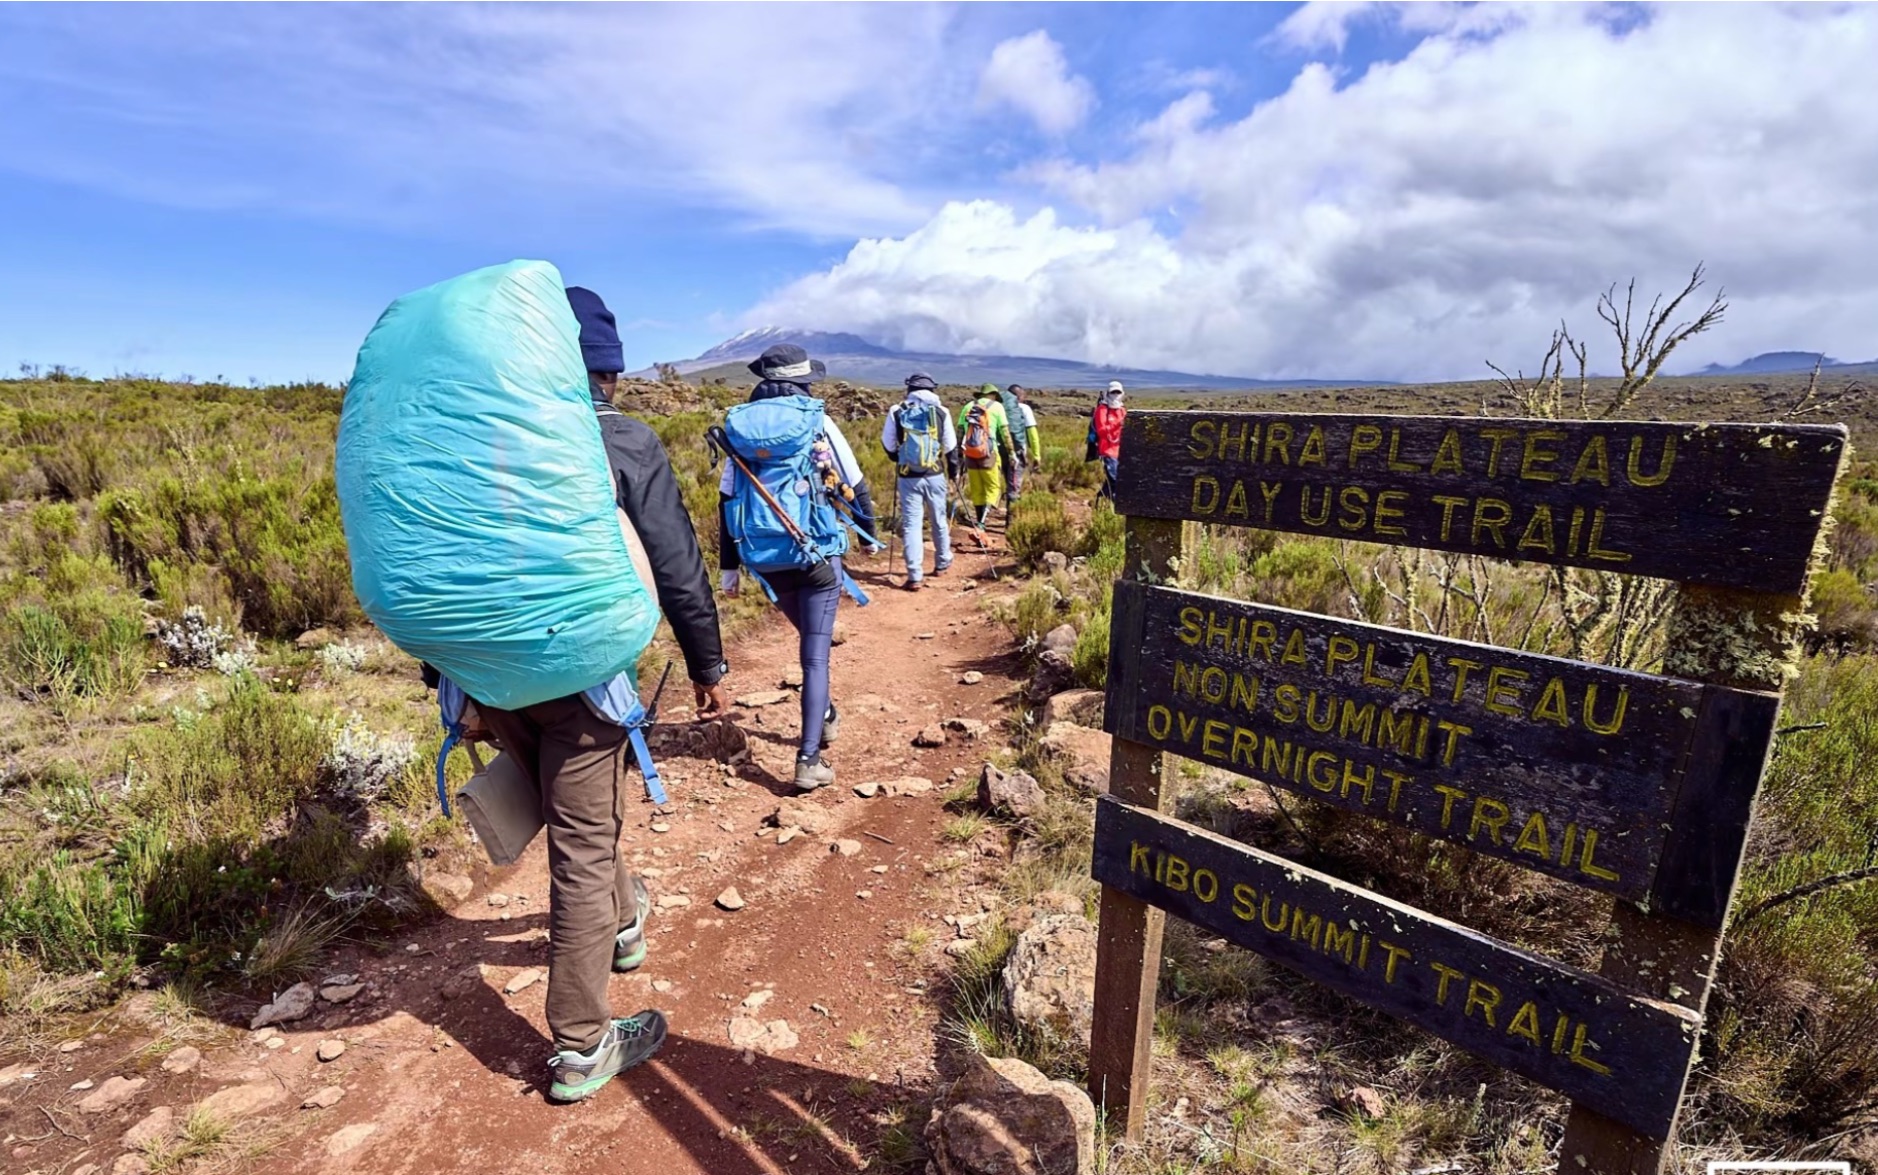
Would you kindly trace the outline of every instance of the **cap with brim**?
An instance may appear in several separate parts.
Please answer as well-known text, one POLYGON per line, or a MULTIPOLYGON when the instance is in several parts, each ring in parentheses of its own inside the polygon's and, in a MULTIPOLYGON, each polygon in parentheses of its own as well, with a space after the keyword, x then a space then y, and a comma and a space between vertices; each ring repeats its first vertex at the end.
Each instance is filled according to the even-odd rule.
POLYGON ((808 384, 826 379, 826 366, 822 361, 811 359, 802 347, 791 344, 778 344, 769 348, 747 366, 761 380, 808 384))
POLYGON ((905 385, 908 390, 936 390, 937 385, 932 377, 924 373, 915 373, 906 378, 905 385))
POLYGON ((1125 389, 1120 381, 1111 381, 1108 387, 1108 392, 1119 393, 1124 393, 1125 389))

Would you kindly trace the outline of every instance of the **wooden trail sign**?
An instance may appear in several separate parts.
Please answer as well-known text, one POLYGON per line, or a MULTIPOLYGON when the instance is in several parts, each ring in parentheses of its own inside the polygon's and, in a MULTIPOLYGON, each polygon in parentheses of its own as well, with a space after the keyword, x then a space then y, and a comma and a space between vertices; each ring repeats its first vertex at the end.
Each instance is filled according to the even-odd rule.
POLYGON ((1090 1093, 1136 1139, 1144 1122, 1164 910, 1175 913, 1573 1097, 1561 1148, 1561 1169, 1598 1175, 1658 1173, 1707 1000, 1816 545, 1848 445, 1843 427, 1608 422, 1149 411, 1128 416, 1116 507, 1128 517, 1123 578, 1115 590, 1105 722, 1114 736, 1110 796, 1099 804, 1093 870, 1102 887, 1090 1093), (1633 673, 1172 590, 1193 549, 1193 522, 1210 522, 1680 580, 1667 623, 1680 679, 1633 673), (1272 855, 1169 820, 1163 754, 1180 754, 1594 888, 1615 897, 1597 976, 1555 963, 1272 855))
POLYGON ((1638 998, 1591 974, 1558 964, 1285 860, 1166 817, 1105 798, 1097 803, 1095 879, 1201 926, 1376 1009, 1398 1016, 1508 1069, 1533 1078, 1636 1130, 1661 1135, 1673 1120, 1694 1048, 1700 1016, 1691 1010, 1638 998))
POLYGON ((1689 854, 1706 850, 1738 858, 1779 697, 1529 654, 1126 581, 1114 589, 1106 728, 1110 733, 1464 846, 1584 886, 1622 896, 1696 923, 1720 927, 1732 872, 1693 865, 1689 854), (1684 790, 1698 798, 1704 824, 1685 845, 1671 817, 1684 790), (1697 744, 1729 748, 1723 755, 1691 756, 1697 744), (1667 845, 1674 870, 1656 889, 1667 845))
POLYGON ((1125 420, 1116 510, 1130 516, 1183 519, 1583 567, 1751 590, 1797 594, 1802 591, 1846 439, 1837 427, 1143 411, 1125 420))

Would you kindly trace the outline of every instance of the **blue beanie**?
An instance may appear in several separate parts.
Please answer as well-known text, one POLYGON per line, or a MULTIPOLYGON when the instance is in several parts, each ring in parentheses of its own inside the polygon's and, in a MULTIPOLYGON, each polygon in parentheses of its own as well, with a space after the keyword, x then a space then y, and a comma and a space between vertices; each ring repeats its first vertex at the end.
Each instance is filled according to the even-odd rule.
POLYGON ((597 293, 582 287, 573 286, 565 288, 569 303, 579 324, 579 339, 586 370, 599 373, 618 373, 624 370, 623 351, 614 316, 597 293))

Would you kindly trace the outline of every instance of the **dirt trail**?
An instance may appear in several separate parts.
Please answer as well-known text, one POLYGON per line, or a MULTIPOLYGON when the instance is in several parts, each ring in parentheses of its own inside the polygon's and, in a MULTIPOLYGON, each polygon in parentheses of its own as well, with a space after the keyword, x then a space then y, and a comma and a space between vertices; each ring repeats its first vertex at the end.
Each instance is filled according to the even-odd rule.
MULTIPOLYGON (((855 569, 874 600, 864 612, 843 601, 844 641, 833 654, 834 695, 843 715, 835 785, 806 798, 830 818, 829 830, 783 843, 758 831, 791 788, 798 698, 735 710, 752 758, 733 776, 710 758, 661 754, 671 802, 662 815, 643 802, 629 809, 624 851, 646 873, 655 904, 647 965, 611 983, 616 1013, 657 1006, 669 1016, 673 1033, 659 1056, 576 1107, 544 1102, 547 884, 545 838, 514 868, 496 872, 447 914, 378 952, 348 951, 324 964, 320 974, 357 973, 367 986, 355 1000, 284 1027, 284 1045, 250 1040, 206 1051, 200 1070, 183 1076, 109 1061, 107 1045, 71 1055, 72 1075, 47 1073, 60 1090, 83 1075, 139 1072, 152 1079, 130 1104, 102 1119, 61 1112, 57 1120, 91 1132, 85 1148, 56 1137, 16 1170, 76 1171, 87 1161, 112 1169, 120 1133, 159 1103, 185 1108, 214 1090, 244 1086, 277 1091, 273 1104, 242 1118, 243 1132, 273 1138, 266 1152, 236 1165, 259 1172, 539 1172, 601 1167, 634 1175, 857 1171, 874 1155, 884 1113, 906 1104, 917 1131, 933 1084, 940 995, 933 986, 951 930, 941 916, 963 912, 956 868, 968 850, 944 841, 941 797, 955 771, 976 773, 1019 682, 1008 632, 986 619, 981 601, 1016 586, 990 578, 992 558, 962 552, 953 571, 918 594, 900 592, 883 556, 855 569), (798 1042, 770 1056, 733 1047, 727 1026, 752 994, 760 1022, 786 1021, 798 1042), (987 721, 994 731, 976 740, 952 731, 945 747, 915 748, 916 732, 953 717, 987 721), (854 785, 913 776, 933 782, 925 794, 860 798, 854 785), (330 1109, 299 1109, 305 1098, 334 1085, 346 1092, 330 1109), (748 904, 732 913, 712 903, 731 884, 748 904), (544 978, 509 995, 504 989, 531 967, 544 978), (316 1060, 322 1041, 346 1042, 338 1060, 316 1060), (853 856, 830 850, 836 838, 860 843, 853 856)), ((778 690, 795 661, 794 632, 777 618, 732 650, 733 694, 748 701, 778 690)))

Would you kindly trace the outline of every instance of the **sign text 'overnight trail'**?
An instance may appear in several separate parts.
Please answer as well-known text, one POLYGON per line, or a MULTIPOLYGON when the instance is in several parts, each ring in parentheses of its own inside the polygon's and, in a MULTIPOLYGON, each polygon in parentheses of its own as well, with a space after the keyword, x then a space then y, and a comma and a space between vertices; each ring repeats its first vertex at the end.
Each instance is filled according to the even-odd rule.
MULTIPOLYGON (((1719 687, 1473 644, 1189 592, 1125 582, 1116 586, 1106 726, 1113 734, 1470 848, 1571 882, 1639 901, 1650 896, 1694 741, 1704 729, 1705 698, 1719 687)), ((1744 808, 1756 780, 1738 772, 1698 783, 1709 807, 1744 808), (1724 790, 1745 791, 1730 804, 1724 790)), ((1760 707, 1771 724, 1774 702, 1770 694, 1760 707)), ((1703 758, 1695 770, 1723 765, 1703 758)))

